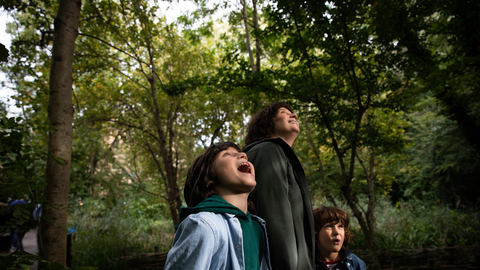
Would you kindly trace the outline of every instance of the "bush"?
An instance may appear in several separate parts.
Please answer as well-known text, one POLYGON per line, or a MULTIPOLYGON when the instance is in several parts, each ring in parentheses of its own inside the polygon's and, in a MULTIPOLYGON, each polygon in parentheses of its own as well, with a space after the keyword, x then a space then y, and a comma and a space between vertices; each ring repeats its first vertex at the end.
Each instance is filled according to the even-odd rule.
MULTIPOLYGON (((375 237, 377 250, 410 249, 415 249, 433 247, 457 246, 478 244, 480 241, 480 213, 472 211, 454 210, 436 204, 419 201, 399 202, 393 207, 387 199, 377 202, 376 213, 376 226, 375 237)), ((363 249, 368 249, 365 239, 354 217, 352 220, 352 231, 356 236, 352 248, 363 249)))
MULTIPOLYGON (((113 209, 108 209, 101 200, 90 200, 83 202, 81 206, 76 206, 74 211, 70 216, 71 226, 75 228, 74 239, 72 247, 73 265, 74 269, 84 266, 92 266, 102 270, 113 269, 125 269, 126 266, 121 254, 148 253, 152 253, 157 245, 160 251, 168 251, 173 240, 174 232, 172 221, 163 217, 158 210, 157 215, 147 214, 143 215, 139 211, 143 208, 138 205, 145 205, 147 201, 141 200, 132 200, 119 201, 113 209)), ((144 207, 149 210, 151 214, 151 207, 144 207)))

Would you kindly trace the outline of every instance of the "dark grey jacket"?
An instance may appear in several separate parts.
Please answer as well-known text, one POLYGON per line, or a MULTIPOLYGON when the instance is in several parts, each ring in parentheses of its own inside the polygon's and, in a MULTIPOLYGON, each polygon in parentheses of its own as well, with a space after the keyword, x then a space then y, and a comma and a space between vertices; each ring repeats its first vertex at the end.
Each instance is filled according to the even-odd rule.
POLYGON ((269 241, 272 268, 290 270, 314 270, 314 255, 315 239, 312 206, 306 178, 302 167, 296 155, 289 145, 282 138, 260 140, 247 146, 243 150, 248 155, 248 160, 254 164, 257 186, 249 197, 255 206, 254 213, 266 221, 269 241))

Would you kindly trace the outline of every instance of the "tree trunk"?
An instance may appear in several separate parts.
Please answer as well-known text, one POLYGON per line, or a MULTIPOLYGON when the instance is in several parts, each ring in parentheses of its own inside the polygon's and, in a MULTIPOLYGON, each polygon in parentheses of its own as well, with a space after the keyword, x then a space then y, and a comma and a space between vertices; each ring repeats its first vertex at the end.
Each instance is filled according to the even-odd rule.
POLYGON ((372 238, 372 242, 374 246, 376 246, 375 241, 374 233, 375 229, 374 224, 375 226, 375 204, 374 185, 374 181, 376 177, 374 171, 375 163, 374 148, 370 149, 369 173, 367 174, 368 194, 368 206, 366 216, 370 232, 370 237, 372 238))
POLYGON ((260 41, 259 32, 260 31, 258 19, 257 4, 257 0, 253 0, 253 19, 255 35, 255 39, 256 57, 256 69, 255 69, 258 73, 261 69, 261 45, 260 41))
MULTIPOLYGON (((364 170, 366 176, 368 189, 368 205, 366 215, 366 224, 368 224, 368 228, 366 225, 365 229, 362 228, 363 233, 368 240, 368 244, 371 251, 376 254, 376 250, 375 235, 374 233, 375 229, 375 217, 374 213, 375 209, 374 181, 376 177, 375 170, 374 172, 375 164, 375 152, 373 148, 367 148, 367 153, 369 156, 369 167, 367 168, 361 158, 357 152, 357 158, 364 170)), ((380 262, 377 255, 373 256, 372 255, 372 259, 379 269, 381 268, 380 262)), ((361 216, 361 213, 358 214, 361 216)))
POLYGON ((242 12, 244 23, 246 34, 246 47, 248 52, 249 58, 249 62, 252 69, 252 73, 255 73, 256 69, 256 67, 254 63, 253 55, 250 44, 251 44, 250 37, 250 32, 248 24, 248 19, 247 15, 246 2, 245 0, 241 0, 242 8, 242 12))
POLYGON ((374 269, 381 270, 381 265, 376 252, 376 248, 375 244, 374 239, 371 235, 371 231, 366 222, 363 216, 361 211, 360 211, 355 203, 355 199, 351 192, 350 186, 343 186, 341 189, 343 194, 347 201, 347 202, 358 221, 364 236, 366 237, 367 242, 370 251, 372 255, 372 259, 374 264, 374 269))
MULTIPOLYGON (((167 195, 167 199, 168 201, 172 219, 174 225, 180 221, 179 216, 179 210, 181 206, 181 201, 179 188, 176 179, 176 171, 171 154, 168 149, 171 149, 171 144, 167 144, 167 136, 166 132, 170 135, 170 143, 173 138, 173 130, 167 128, 167 131, 164 130, 160 119, 160 107, 157 100, 156 78, 154 75, 150 81, 150 94, 152 98, 154 109, 154 118, 160 146, 160 154, 162 158, 165 171, 167 195)), ((152 54, 149 48, 150 62, 153 74, 156 74, 156 70, 152 54)), ((161 166, 157 168, 161 170, 161 166)))
MULTIPOLYGON (((333 128, 331 124, 335 120, 330 118, 326 109, 321 104, 318 99, 314 101, 319 111, 323 123, 328 131, 328 137, 330 137, 332 145, 338 159, 344 184, 341 188, 343 194, 359 223, 368 245, 372 254, 372 258, 374 262, 374 269, 381 270, 381 266, 376 251, 374 236, 363 216, 356 203, 357 199, 355 194, 352 194, 351 187, 351 183, 354 176, 355 168, 355 159, 357 148, 359 144, 359 133, 363 118, 369 107, 369 102, 363 103, 362 99, 363 95, 357 76, 358 69, 355 65, 355 63, 350 42, 348 38, 348 32, 345 31, 344 36, 345 42, 336 47, 341 48, 345 47, 346 56, 346 60, 342 60, 341 65, 346 73, 355 93, 358 112, 357 111, 355 126, 353 130, 353 135, 350 140, 350 144, 351 154, 347 165, 343 160, 346 154, 340 148, 333 128)), ((312 61, 308 51, 307 46, 302 36, 302 31, 298 22, 295 7, 291 5, 291 13, 297 34, 303 49, 303 53, 309 73, 310 81, 316 92, 320 92, 316 84, 315 79, 313 74, 312 61)), ((345 29, 347 29, 346 19, 344 20, 345 29)), ((371 215, 373 220, 374 213, 372 211, 371 215)))
POLYGON ((181 206, 181 201, 179 189, 176 179, 176 170, 171 155, 169 154, 167 142, 167 137, 161 123, 160 118, 160 112, 159 106, 157 100, 156 88, 155 87, 154 80, 152 80, 151 92, 154 105, 155 115, 155 124, 157 128, 157 132, 160 139, 160 155, 162 158, 165 171, 165 175, 167 184, 167 198, 170 208, 172 219, 174 225, 179 222, 179 210, 181 206))
POLYGON ((179 194, 180 194, 178 186, 176 182, 177 181, 169 181, 170 185, 168 193, 168 200, 173 223, 174 225, 180 222, 179 213, 179 209, 182 204, 181 205, 181 200, 179 194))
POLYGON ((67 227, 67 214, 69 183, 71 166, 72 126, 73 116, 72 87, 73 78, 72 74, 75 40, 78 33, 78 26, 81 7, 81 0, 61 0, 57 16, 54 22, 54 35, 50 76, 50 86, 48 112, 48 118, 53 129, 49 134, 48 155, 46 173, 46 179, 47 185, 45 191, 46 202, 44 206, 41 224, 42 255, 45 260, 51 262, 57 262, 64 266, 66 265, 67 227))

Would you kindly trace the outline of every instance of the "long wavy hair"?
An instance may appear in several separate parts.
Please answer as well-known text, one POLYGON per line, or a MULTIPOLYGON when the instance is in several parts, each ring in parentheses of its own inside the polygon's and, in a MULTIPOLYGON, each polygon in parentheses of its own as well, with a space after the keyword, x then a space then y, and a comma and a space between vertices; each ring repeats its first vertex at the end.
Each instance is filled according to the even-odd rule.
POLYGON ((335 224, 340 223, 343 225, 345 234, 342 249, 346 249, 351 242, 353 236, 350 231, 350 221, 349 214, 345 210, 335 207, 331 207, 323 206, 313 210, 313 214, 315 227, 315 233, 318 238, 318 234, 324 225, 331 222, 335 224))
POLYGON ((268 105, 254 115, 247 125, 247 134, 245 138, 245 144, 248 145, 258 140, 269 138, 274 132, 274 119, 277 115, 279 108, 283 107, 287 109, 293 114, 293 109, 290 105, 285 102, 280 101, 268 105))
POLYGON ((221 142, 212 145, 206 149, 204 153, 197 157, 193 164, 189 169, 185 183, 184 192, 184 197, 188 207, 193 207, 205 199, 216 193, 216 191, 212 189, 212 185, 211 181, 216 182, 217 176, 214 167, 215 158, 220 152, 226 150, 231 147, 240 152, 240 148, 235 143, 229 142, 221 142))

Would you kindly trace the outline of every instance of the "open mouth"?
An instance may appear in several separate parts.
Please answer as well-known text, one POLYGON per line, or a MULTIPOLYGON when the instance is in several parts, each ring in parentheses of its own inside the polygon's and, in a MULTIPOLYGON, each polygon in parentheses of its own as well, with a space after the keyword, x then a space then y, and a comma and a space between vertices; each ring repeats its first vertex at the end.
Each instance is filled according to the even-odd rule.
POLYGON ((335 240, 334 241, 335 244, 339 244, 340 242, 341 241, 337 239, 335 240))
POLYGON ((249 163, 244 162, 240 164, 237 168, 240 172, 247 173, 251 173, 251 169, 249 163))

